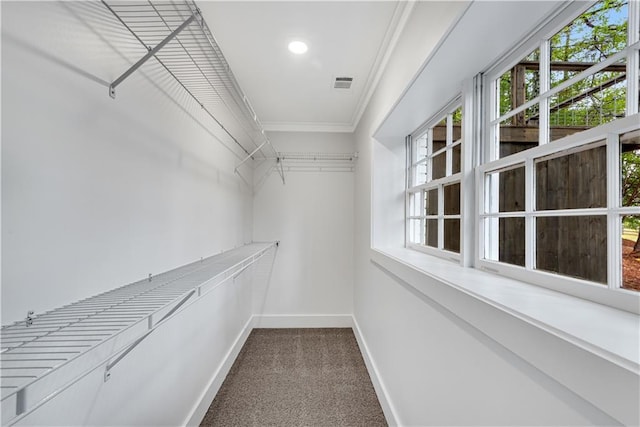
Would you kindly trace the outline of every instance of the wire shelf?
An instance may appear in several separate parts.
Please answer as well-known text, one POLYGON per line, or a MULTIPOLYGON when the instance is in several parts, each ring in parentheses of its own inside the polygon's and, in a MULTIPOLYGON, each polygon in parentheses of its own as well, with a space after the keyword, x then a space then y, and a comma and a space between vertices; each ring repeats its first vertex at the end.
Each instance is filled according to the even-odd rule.
POLYGON ((258 157, 279 156, 266 136, 262 125, 248 99, 240 87, 219 46, 196 5, 192 0, 178 1, 120 1, 102 0, 102 2, 131 33, 142 44, 151 52, 154 47, 161 46, 159 50, 152 55, 247 154, 257 149, 254 155, 258 157), (221 107, 230 113, 235 123, 223 123, 211 112, 220 111, 221 107), (242 137, 234 135, 229 130, 232 125, 237 125, 242 137), (184 29, 179 28, 186 23, 184 29), (192 22, 186 22, 193 17, 192 22))
POLYGON ((280 162, 284 171, 289 172, 353 172, 355 169, 355 165, 357 158, 357 153, 346 153, 308 152, 280 152, 280 162))
POLYGON ((109 379, 111 368, 159 325, 177 312, 230 278, 234 278, 276 246, 275 243, 252 243, 98 295, 34 316, 30 315, 26 320, 2 327, 0 337, 0 380, 2 424, 6 425, 66 388, 85 375, 106 363, 105 381, 109 379))
POLYGON ((305 161, 328 162, 343 162, 354 163, 358 156, 357 153, 343 153, 321 152, 282 152, 280 155, 281 160, 286 161, 301 162, 305 161))

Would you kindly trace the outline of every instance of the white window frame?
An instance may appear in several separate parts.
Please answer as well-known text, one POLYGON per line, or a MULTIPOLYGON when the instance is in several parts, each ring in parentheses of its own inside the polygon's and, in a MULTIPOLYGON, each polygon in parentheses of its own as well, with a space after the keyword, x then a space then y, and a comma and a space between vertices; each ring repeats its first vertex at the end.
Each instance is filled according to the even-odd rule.
POLYGON ((462 179, 464 168, 464 156, 465 150, 464 143, 466 120, 462 96, 458 95, 444 106, 441 110, 412 133, 407 140, 408 161, 407 166, 408 187, 405 192, 406 200, 406 226, 405 247, 460 263, 464 244, 462 207, 463 191, 462 179), (448 219, 460 219, 460 252, 450 251, 444 248, 444 222, 448 219), (456 215, 444 215, 444 186, 460 184, 460 213, 456 215), (446 142, 444 147, 434 152, 432 128, 441 122, 445 118, 447 119, 446 142), (438 223, 438 248, 427 245, 425 239, 425 228, 427 219, 436 219, 438 223), (432 159, 444 153, 446 157, 445 176, 432 180, 432 169, 429 164, 432 159), (438 215, 426 215, 425 196, 427 191, 437 189, 438 199, 438 215), (453 140, 453 126, 452 115, 457 109, 461 109, 462 116, 461 137, 457 140, 453 140), (427 146, 426 155, 421 158, 417 158, 415 139, 427 135, 427 146), (427 164, 427 173, 426 182, 416 185, 415 169, 419 164, 427 164), (411 242, 410 225, 411 221, 419 221, 420 227, 420 243, 411 242), (461 146, 460 171, 453 175, 453 151, 456 146, 461 146), (414 194, 419 194, 420 206, 416 208, 421 215, 412 215, 411 208, 411 199, 414 194))
POLYGON ((640 303, 640 292, 621 289, 621 215, 640 215, 640 207, 620 207, 620 196, 619 179, 607 179, 607 207, 595 208, 535 211, 534 206, 535 189, 534 165, 536 160, 557 154, 565 154, 575 149, 588 149, 604 140, 607 147, 607 176, 620 177, 619 135, 639 129, 640 113, 566 137, 551 144, 539 146, 480 166, 476 169, 476 188, 478 196, 488 193, 486 176, 515 166, 525 165, 525 210, 521 212, 495 212, 495 209, 488 209, 486 197, 477 197, 478 209, 477 235, 480 249, 476 258, 476 266, 482 269, 573 295, 625 309, 629 306, 629 298, 633 298, 636 304, 640 303), (535 269, 535 218, 546 216, 558 217, 579 215, 607 215, 607 266, 608 276, 607 285, 547 272, 535 269), (489 230, 486 224, 487 219, 510 217, 525 217, 525 266, 521 267, 488 259, 484 255, 492 250, 486 237, 489 230))
POLYGON ((638 111, 638 92, 640 36, 640 2, 631 0, 628 5, 629 15, 627 47, 614 55, 554 87, 549 89, 549 39, 574 19, 598 2, 572 2, 499 63, 484 75, 486 120, 483 124, 485 140, 483 164, 476 168, 476 240, 475 267, 626 310, 640 312, 640 292, 621 289, 621 215, 640 215, 640 207, 621 207, 619 182, 620 172, 619 135, 639 128, 640 118, 638 111), (542 271, 535 269, 535 219, 542 216, 572 216, 577 215, 607 215, 607 285, 542 271), (535 183, 534 168, 535 160, 592 144, 605 139, 607 148, 607 208, 534 211, 535 183), (627 59, 627 94, 626 117, 554 141, 549 144, 549 97, 592 74, 621 59, 627 59), (540 95, 500 116, 497 81, 503 74, 536 48, 540 48, 540 95), (490 218, 513 217, 525 217, 525 267, 487 259, 485 255, 492 251, 491 243, 487 236, 488 228, 486 224, 490 218), (515 213, 488 213, 486 195, 488 191, 486 180, 488 174, 498 172, 517 165, 525 165, 525 211, 515 213), (539 138, 538 147, 533 148, 499 159, 499 123, 539 103, 540 107, 539 138))
POLYGON ((540 109, 539 132, 539 145, 549 144, 549 98, 574 84, 622 59, 626 59, 627 68, 626 73, 627 86, 626 117, 638 113, 638 91, 639 87, 638 76, 640 41, 640 3, 636 0, 629 0, 628 7, 629 22, 628 27, 628 43, 626 47, 603 61, 579 73, 550 89, 550 71, 549 64, 550 46, 549 39, 574 19, 592 7, 598 1, 580 2, 573 2, 529 38, 529 41, 522 44, 494 67, 486 73, 484 81, 488 91, 484 98, 487 99, 488 119, 485 127, 487 148, 483 161, 492 161, 499 158, 499 131, 500 123, 538 104, 540 109), (500 107, 497 95, 499 90, 497 80, 527 55, 536 49, 540 50, 540 94, 501 116, 499 112, 500 107))

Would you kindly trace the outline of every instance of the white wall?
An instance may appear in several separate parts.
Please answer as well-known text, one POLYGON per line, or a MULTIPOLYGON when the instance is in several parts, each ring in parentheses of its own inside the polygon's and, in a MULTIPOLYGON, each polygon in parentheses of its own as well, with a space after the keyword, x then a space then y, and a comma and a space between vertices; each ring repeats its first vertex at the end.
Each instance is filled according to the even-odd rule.
MULTIPOLYGON (((383 128, 384 144, 374 138, 385 118, 391 117, 395 123, 408 121, 393 118, 392 110, 405 90, 409 90, 412 77, 422 69, 422 62, 431 55, 438 37, 424 35, 426 31, 442 34, 467 6, 461 3, 418 2, 377 89, 356 131, 356 146, 360 155, 355 178, 355 254, 354 315, 381 386, 378 390, 385 394, 390 422, 402 425, 616 425, 616 421, 534 366, 478 329, 388 271, 374 264, 372 246, 400 245, 395 233, 402 233, 402 207, 397 202, 405 186, 401 171, 404 166, 403 137, 415 129, 406 127, 383 128)), ((454 96, 463 81, 455 82, 456 71, 451 69, 449 73, 432 75, 430 85, 451 87, 451 93, 437 105, 429 102, 429 95, 421 99, 429 105, 416 108, 434 112, 454 96)), ((447 284, 424 276, 424 288, 450 288, 447 284)), ((491 316, 481 303, 473 307, 478 316, 491 316)), ((526 342, 536 342, 539 338, 534 332, 519 337, 526 342)), ((550 350, 546 360, 561 360, 565 355, 550 350)), ((513 22, 513 15, 494 16, 498 21, 513 22)), ((523 15, 518 17, 518 31, 526 31, 523 15)), ((442 62, 454 57, 457 51, 448 51, 441 58, 442 62)), ((466 26, 466 40, 474 35, 473 29, 466 26)), ((420 124, 411 118, 411 126, 420 124)))
MULTIPOLYGON (((41 312, 237 246, 252 240, 252 194, 232 171, 242 152, 153 60, 119 86, 116 101, 108 96, 108 84, 146 52, 113 18, 100 2, 2 2, 2 324, 24 318, 27 310, 41 312)), ((245 282, 228 282, 158 329, 117 366, 109 383, 103 383, 101 368, 24 419, 22 425, 178 425, 185 422, 251 315, 251 293, 245 282)))
POLYGON ((28 309, 38 312, 83 298, 236 246, 251 240, 252 194, 232 171, 241 152, 153 60, 118 87, 116 101, 108 96, 107 83, 119 75, 140 55, 140 48, 119 27, 100 3, 2 2, 2 324, 24 318, 28 309))
MULTIPOLYGON (((269 288, 261 292, 255 303, 255 313, 262 315, 340 315, 352 313, 353 283, 353 232, 354 222, 353 199, 353 172, 290 171, 285 173, 286 181, 285 186, 276 172, 272 173, 262 186, 257 189, 254 200, 254 237, 256 241, 279 240, 280 244, 269 288)), ((282 152, 354 152, 353 141, 351 134, 270 132, 269 135, 276 149, 282 152)))

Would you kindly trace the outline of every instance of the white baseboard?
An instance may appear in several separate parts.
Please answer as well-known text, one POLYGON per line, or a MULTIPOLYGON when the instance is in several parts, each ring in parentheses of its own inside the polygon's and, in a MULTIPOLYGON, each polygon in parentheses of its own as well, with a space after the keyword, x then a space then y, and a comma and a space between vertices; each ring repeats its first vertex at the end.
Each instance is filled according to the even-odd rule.
POLYGON ((194 407, 190 415, 187 417, 184 425, 189 426, 199 426, 207 411, 214 399, 226 377, 253 328, 255 320, 253 315, 247 322, 237 337, 232 346, 225 356, 223 361, 213 375, 199 401, 194 407))
POLYGON ((254 315, 255 322, 253 326, 256 328, 333 328, 353 327, 353 317, 348 313, 343 315, 254 315))
POLYGON ((353 330, 370 377, 372 381, 376 394, 380 403, 387 422, 389 426, 399 426, 400 424, 396 411, 389 397, 385 386, 378 372, 376 365, 371 356, 365 340, 360 330, 356 319, 353 316, 352 320, 353 324, 353 330))

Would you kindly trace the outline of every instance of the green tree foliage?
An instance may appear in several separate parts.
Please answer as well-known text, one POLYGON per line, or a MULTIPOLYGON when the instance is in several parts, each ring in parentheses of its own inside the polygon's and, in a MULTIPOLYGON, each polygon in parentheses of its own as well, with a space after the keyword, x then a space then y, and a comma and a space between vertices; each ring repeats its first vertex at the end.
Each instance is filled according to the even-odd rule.
POLYGON ((627 45, 627 29, 628 23, 627 14, 628 0, 603 0, 581 15, 551 38, 551 61, 563 61, 583 63, 597 63, 620 51, 627 45))
MULTIPOLYGON (((627 45, 628 7, 628 0, 604 0, 595 5, 551 38, 551 63, 581 63, 587 65, 601 62, 623 49, 627 45)), ((625 71, 605 69, 586 78, 572 85, 551 98, 551 112, 552 124, 559 126, 581 126, 592 127, 624 116, 626 96, 625 71)), ((578 74, 583 70, 577 67, 574 69, 552 70, 550 78, 552 87, 556 86, 578 74)))
MULTIPOLYGON (((550 84, 552 88, 577 75, 590 65, 603 61, 626 47, 627 43, 628 11, 628 0, 602 0, 562 29, 550 39, 550 58, 551 63, 550 84)), ((550 97, 550 117, 552 126, 593 127, 624 116, 626 108, 626 75, 623 62, 591 75, 550 97)), ((524 100, 530 100, 539 95, 539 72, 530 65, 539 62, 539 51, 536 50, 522 60, 521 64, 531 63, 526 68, 524 93, 524 100)), ((501 76, 499 84, 500 114, 504 114, 518 105, 512 105, 513 87, 512 89, 513 69, 501 76)), ((527 122, 538 119, 538 106, 533 106, 526 114, 527 122)))
POLYGON ((622 154, 622 206, 640 206, 640 150, 634 150, 622 154))

